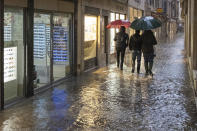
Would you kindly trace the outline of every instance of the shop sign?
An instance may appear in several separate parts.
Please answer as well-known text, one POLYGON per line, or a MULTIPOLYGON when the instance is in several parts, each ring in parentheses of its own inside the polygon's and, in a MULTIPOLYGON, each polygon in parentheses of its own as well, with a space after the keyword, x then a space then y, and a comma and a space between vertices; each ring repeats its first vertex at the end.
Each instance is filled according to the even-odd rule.
POLYGON ((163 13, 163 9, 161 8, 157 8, 156 11, 158 13, 163 13))

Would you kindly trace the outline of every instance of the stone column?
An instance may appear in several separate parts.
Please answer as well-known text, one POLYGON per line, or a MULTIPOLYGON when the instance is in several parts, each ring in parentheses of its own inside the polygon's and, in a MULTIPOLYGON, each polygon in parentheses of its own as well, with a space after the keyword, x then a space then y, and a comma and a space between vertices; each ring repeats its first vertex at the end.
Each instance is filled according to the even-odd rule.
POLYGON ((0 0, 0 109, 1 111, 4 107, 4 50, 3 52, 4 48, 4 20, 3 22, 4 16, 4 0, 0 0))
POLYGON ((27 14, 26 17, 27 17, 26 20, 27 21, 26 26, 26 34, 27 32, 26 36, 27 40, 26 38, 27 46, 27 88, 25 92, 26 97, 28 97, 33 96, 34 92, 33 77, 33 67, 34 63, 33 54, 33 28, 34 20, 33 22, 34 14, 34 0, 28 0, 27 14))
POLYGON ((197 10, 197 0, 192 0, 191 7, 191 16, 192 14, 191 18, 191 22, 192 20, 191 25, 191 39, 192 51, 191 55, 192 53, 193 68, 195 70, 197 70, 197 16, 196 18, 197 10))
POLYGON ((191 23, 192 25, 191 18, 191 0, 188 0, 188 13, 187 11, 188 17, 187 21, 188 23, 188 51, 187 49, 188 53, 188 57, 191 57, 191 23))
POLYGON ((77 67, 78 63, 77 65, 77 60, 78 56, 77 58, 78 51, 77 53, 78 47, 78 36, 77 38, 78 34, 77 36, 78 28, 78 18, 79 8, 78 10, 79 2, 78 4, 79 0, 74 0, 74 40, 73 55, 73 59, 74 57, 73 62, 73 73, 76 77, 77 73, 77 67))
POLYGON ((78 11, 76 18, 77 16, 76 20, 77 18, 78 23, 79 24, 75 25, 77 29, 77 74, 81 74, 82 70, 83 72, 84 66, 84 59, 83 54, 84 46, 83 48, 84 34, 84 11, 83 0, 78 0, 77 9, 78 9, 77 13, 78 11))

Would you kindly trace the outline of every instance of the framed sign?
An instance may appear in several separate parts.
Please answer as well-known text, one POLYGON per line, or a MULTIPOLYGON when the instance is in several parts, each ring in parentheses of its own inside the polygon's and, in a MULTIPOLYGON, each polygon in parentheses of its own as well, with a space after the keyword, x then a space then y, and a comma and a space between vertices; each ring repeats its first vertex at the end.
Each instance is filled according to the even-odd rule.
POLYGON ((7 82, 17 79, 17 47, 11 47, 7 48, 4 48, 4 82, 7 82))

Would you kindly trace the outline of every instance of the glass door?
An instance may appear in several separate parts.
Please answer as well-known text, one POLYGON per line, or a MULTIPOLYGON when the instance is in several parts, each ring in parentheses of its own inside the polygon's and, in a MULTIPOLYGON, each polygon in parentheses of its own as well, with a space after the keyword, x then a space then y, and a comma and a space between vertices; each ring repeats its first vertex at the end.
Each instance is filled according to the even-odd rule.
POLYGON ((70 55, 71 49, 70 51, 71 40, 70 36, 71 32, 71 18, 72 18, 70 14, 57 14, 53 15, 53 52, 53 76, 54 80, 60 79, 65 77, 71 73, 70 64, 70 55))
POLYGON ((24 64, 24 50, 23 31, 23 10, 21 9, 9 8, 5 8, 4 17, 4 96, 5 102, 15 99, 19 97, 23 97, 24 89, 24 68, 25 70, 24 64))
POLYGON ((51 60, 51 16, 50 14, 36 13, 34 15, 34 62, 35 68, 37 75, 37 77, 35 81, 36 86, 35 87, 37 88, 46 85, 46 84, 50 83, 50 78, 51 60))

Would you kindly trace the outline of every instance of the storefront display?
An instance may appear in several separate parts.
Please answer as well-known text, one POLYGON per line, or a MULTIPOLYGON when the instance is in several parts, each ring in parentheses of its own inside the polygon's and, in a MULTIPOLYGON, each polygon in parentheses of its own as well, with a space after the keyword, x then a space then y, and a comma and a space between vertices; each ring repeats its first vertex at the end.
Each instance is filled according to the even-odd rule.
POLYGON ((47 46, 46 42, 47 40, 46 37, 47 39, 46 25, 44 24, 39 23, 35 23, 34 26, 34 58, 44 59, 46 54, 46 44, 47 46))
POLYGON ((70 29, 71 25, 71 15, 67 14, 55 14, 53 17, 53 21, 54 25, 53 30, 53 76, 54 80, 57 80, 65 77, 70 74, 71 69, 70 68, 70 53, 71 37, 70 39, 71 33, 72 32, 70 29))
POLYGON ((49 83, 50 81, 50 50, 51 41, 50 43, 51 38, 50 34, 51 30, 50 19, 50 15, 46 14, 35 13, 34 16, 34 63, 37 74, 36 83, 37 86, 35 87, 40 87, 49 83))
POLYGON ((70 35, 71 34, 70 27, 71 15, 65 14, 47 14, 35 13, 34 18, 34 61, 35 67, 37 74, 36 83, 36 87, 40 87, 44 85, 49 84, 51 80, 51 72, 49 71, 53 70, 53 76, 54 80, 60 79, 66 77, 67 74, 70 74, 70 57, 69 53, 70 35), (53 21, 51 21, 51 16, 52 18, 53 21), (53 63, 53 65, 50 64, 53 63))
POLYGON ((97 17, 95 16, 85 16, 85 36, 84 41, 85 39, 84 48, 84 60, 87 60, 92 58, 96 58, 96 52, 97 36, 97 17))
POLYGON ((12 37, 11 35, 12 29, 11 24, 12 18, 12 14, 9 12, 5 12, 7 13, 4 13, 5 20, 4 21, 4 41, 11 41, 12 37))
POLYGON ((54 26, 53 29, 53 60, 54 64, 64 64, 69 60, 68 49, 68 42, 69 34, 67 30, 66 29, 66 28, 59 26, 54 26))

